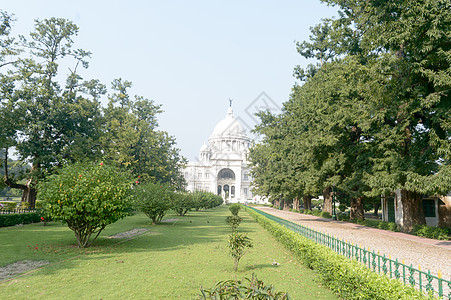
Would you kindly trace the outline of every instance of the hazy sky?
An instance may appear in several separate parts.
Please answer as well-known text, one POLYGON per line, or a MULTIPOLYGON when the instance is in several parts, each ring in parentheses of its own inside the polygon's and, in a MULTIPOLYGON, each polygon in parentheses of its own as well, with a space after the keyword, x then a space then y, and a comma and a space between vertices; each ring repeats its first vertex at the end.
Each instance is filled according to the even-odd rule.
POLYGON ((308 39, 310 27, 320 22, 320 19, 336 15, 336 9, 328 7, 317 0, 277 1, 115 1, 90 1, 44 0, 38 1, 0 0, 0 9, 15 14, 16 21, 13 33, 28 34, 33 28, 34 20, 55 17, 66 18, 76 23, 80 28, 74 47, 93 52, 89 69, 82 71, 84 79, 98 79, 109 87, 112 80, 119 77, 133 82, 132 95, 138 94, 163 105, 164 112, 159 117, 160 128, 175 136, 184 156, 195 161, 199 149, 208 138, 217 122, 224 118, 231 97, 235 116, 241 119, 248 131, 255 125, 256 119, 250 116, 259 109, 268 106, 275 111, 287 100, 294 84, 293 69, 296 65, 306 66, 308 62, 297 53, 295 42, 308 39))

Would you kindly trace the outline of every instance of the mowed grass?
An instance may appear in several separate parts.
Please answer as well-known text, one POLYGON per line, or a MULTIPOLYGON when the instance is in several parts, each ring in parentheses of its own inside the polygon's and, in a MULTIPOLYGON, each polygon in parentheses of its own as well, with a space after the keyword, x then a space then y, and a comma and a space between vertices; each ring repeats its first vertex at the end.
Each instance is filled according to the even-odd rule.
POLYGON ((36 224, 0 229, 0 266, 20 260, 49 260, 50 264, 33 272, 0 283, 0 296, 10 299, 194 299, 199 294, 200 286, 211 288, 220 280, 249 277, 255 273, 260 280, 274 285, 277 291, 288 291, 292 299, 337 299, 329 289, 321 286, 315 273, 301 264, 287 251, 243 211, 239 213, 244 219, 239 228, 240 232, 247 232, 254 243, 254 247, 241 259, 238 272, 233 272, 233 259, 228 255, 227 238, 230 230, 223 220, 230 214, 228 207, 224 206, 204 212, 191 212, 185 218, 170 214, 164 218, 177 220, 152 227, 148 218, 141 214, 126 218, 108 226, 92 248, 84 249, 76 249, 74 245, 74 234, 65 226, 54 222, 47 226, 36 224), (129 240, 114 240, 106 237, 132 228, 148 228, 148 232, 129 240), (272 266, 273 261, 279 262, 279 266, 272 266))

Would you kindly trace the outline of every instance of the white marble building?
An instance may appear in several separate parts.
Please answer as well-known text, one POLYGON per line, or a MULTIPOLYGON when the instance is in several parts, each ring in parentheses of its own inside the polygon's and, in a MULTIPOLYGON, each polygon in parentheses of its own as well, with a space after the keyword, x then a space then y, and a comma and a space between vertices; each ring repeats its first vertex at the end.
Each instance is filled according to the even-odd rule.
POLYGON ((187 167, 184 171, 184 175, 188 184, 187 189, 191 191, 200 190, 208 191, 222 196, 226 203, 241 202, 263 203, 259 197, 252 195, 250 188, 251 186, 251 179, 247 160, 250 144, 250 140, 245 131, 242 125, 233 115, 233 109, 229 107, 224 119, 217 123, 207 143, 200 148, 199 161, 193 162, 189 162, 187 167))

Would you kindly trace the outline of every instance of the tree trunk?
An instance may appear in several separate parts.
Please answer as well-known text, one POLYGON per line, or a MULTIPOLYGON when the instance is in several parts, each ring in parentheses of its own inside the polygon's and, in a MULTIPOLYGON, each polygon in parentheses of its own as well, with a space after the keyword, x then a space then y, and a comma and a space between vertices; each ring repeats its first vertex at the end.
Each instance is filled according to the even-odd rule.
POLYGON ((419 193, 405 190, 401 190, 401 199, 403 216, 403 220, 402 231, 405 232, 412 232, 414 225, 422 225, 426 224, 423 208, 421 195, 419 193))
POLYGON ((273 207, 279 209, 280 209, 280 200, 279 199, 275 199, 273 203, 273 207))
POLYGON ((380 207, 381 203, 380 205, 380 202, 376 202, 374 205, 374 216, 378 217, 378 211, 380 207))
POLYGON ((293 201, 293 209, 295 210, 299 210, 299 197, 296 197, 293 201))
POLYGON ((287 211, 289 210, 291 206, 291 202, 288 200, 284 199, 283 202, 283 210, 287 210, 287 211))
POLYGON ((330 213, 332 216, 333 211, 332 210, 332 195, 331 187, 327 187, 323 189, 323 195, 324 199, 322 211, 330 213))
POLYGON ((303 199, 304 210, 311 210, 312 208, 311 202, 312 198, 313 197, 309 195, 305 195, 304 194, 303 199))
POLYGON ((350 216, 350 220, 361 219, 359 220, 364 220, 364 209, 363 204, 362 197, 356 197, 358 198, 351 197, 351 205, 350 216))
POLYGON ((29 208, 35 208, 36 198, 36 194, 37 194, 36 190, 32 185, 32 179, 28 179, 26 183, 27 184, 18 184, 11 181, 9 177, 8 170, 8 148, 5 149, 4 164, 4 181, 7 186, 11 188, 17 189, 21 189, 23 191, 22 193, 22 197, 21 201, 24 202, 28 202, 29 204, 29 208))

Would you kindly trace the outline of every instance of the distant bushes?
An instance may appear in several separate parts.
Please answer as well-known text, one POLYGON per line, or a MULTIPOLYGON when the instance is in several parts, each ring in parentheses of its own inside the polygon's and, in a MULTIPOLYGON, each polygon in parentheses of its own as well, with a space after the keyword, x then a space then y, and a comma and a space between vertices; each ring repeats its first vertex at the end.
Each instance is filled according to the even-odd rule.
MULTIPOLYGON (((415 225, 411 234, 418 236, 434 239, 441 240, 449 240, 451 235, 451 228, 445 228, 435 227, 423 225, 415 225)), ((363 220, 359 219, 350 220, 349 216, 347 214, 339 213, 336 218, 341 221, 347 221, 369 227, 398 232, 400 231, 400 226, 393 222, 386 222, 379 220, 371 219, 367 219, 363 220)), ((327 218, 331 218, 331 215, 329 213, 316 210, 312 211, 308 210, 300 210, 290 209, 290 211, 295 212, 313 215, 320 217, 327 218)))
POLYGON ((7 210, 13 210, 17 208, 17 203, 12 201, 0 201, 0 202, 3 206, 3 207, 2 209, 0 204, 0 209, 7 210))
POLYGON ((142 212, 151 219, 153 224, 159 224, 161 220, 167 212, 171 207, 171 201, 174 196, 172 190, 169 186, 164 184, 150 183, 143 183, 136 187, 133 192, 134 206, 136 209, 142 212))
POLYGON ((191 210, 193 209, 197 210, 213 208, 222 204, 223 200, 221 197, 212 193, 203 191, 189 192, 177 192, 170 186, 166 184, 147 182, 148 183, 143 183, 134 189, 134 207, 148 216, 154 224, 160 223, 165 214, 171 209, 175 211, 178 215, 183 216, 191 210))
POLYGON ((0 227, 14 226, 15 225, 22 224, 37 223, 41 221, 41 216, 42 216, 41 212, 33 212, 29 213, 5 214, 0 214, 0 227))
POLYGON ((418 236, 425 237, 433 239, 442 240, 448 240, 451 233, 451 228, 429 227, 425 225, 415 225, 413 229, 413 234, 417 235, 418 236))

